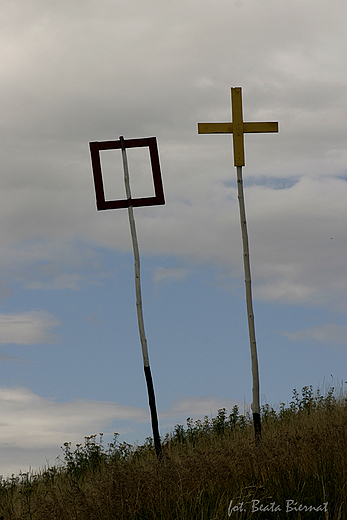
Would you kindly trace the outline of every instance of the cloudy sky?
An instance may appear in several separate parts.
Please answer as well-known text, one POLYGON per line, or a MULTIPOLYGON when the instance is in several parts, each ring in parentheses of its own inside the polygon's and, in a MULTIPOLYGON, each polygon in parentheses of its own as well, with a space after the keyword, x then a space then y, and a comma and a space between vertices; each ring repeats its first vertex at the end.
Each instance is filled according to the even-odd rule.
MULTIPOLYGON (((85 435, 103 432, 108 440, 117 431, 124 442, 142 442, 151 432, 136 314, 132 249, 126 209, 97 212, 88 143, 92 141, 157 136, 166 205, 134 209, 140 248, 145 324, 162 436, 188 417, 215 415, 219 407, 249 406, 252 386, 244 287, 241 237, 230 135, 197 135, 197 122, 231 121, 230 86, 242 86, 245 121, 279 121, 279 134, 247 134, 244 182, 250 245, 262 404, 289 403, 293 389, 312 384, 314 388, 347 380, 347 291, 346 46, 347 6, 345 0, 254 0, 176 1, 60 0, 3 0, 1 12, 1 52, 0 329, 0 475, 54 464, 64 441, 82 442, 85 435)), ((153 191, 146 149, 128 152, 133 196, 151 196, 153 191)), ((121 152, 115 151, 102 153, 107 199, 123 198, 121 152)))

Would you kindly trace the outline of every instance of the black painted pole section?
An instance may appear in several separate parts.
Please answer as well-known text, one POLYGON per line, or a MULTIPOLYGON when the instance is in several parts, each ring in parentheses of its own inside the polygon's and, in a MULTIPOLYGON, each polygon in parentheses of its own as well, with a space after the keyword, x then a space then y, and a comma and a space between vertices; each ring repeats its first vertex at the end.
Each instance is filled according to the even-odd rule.
POLYGON ((253 413, 253 418, 255 433, 255 440, 256 444, 259 444, 261 440, 261 417, 259 413, 253 413))
POLYGON ((150 366, 145 366, 144 369, 147 386, 149 399, 149 404, 151 416, 153 435, 155 448, 158 459, 160 460, 162 455, 161 444, 159 432, 158 420, 157 415, 155 398, 153 382, 151 373, 150 366))

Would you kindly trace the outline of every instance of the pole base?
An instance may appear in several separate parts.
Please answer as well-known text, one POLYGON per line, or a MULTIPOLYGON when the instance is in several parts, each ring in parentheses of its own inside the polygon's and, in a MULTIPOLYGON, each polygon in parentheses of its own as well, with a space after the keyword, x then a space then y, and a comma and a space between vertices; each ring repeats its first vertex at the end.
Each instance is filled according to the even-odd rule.
POLYGON ((261 440, 261 421, 260 414, 258 413, 253 413, 253 418, 255 434, 255 440, 256 444, 259 444, 261 440))
POLYGON ((150 366, 145 366, 144 369, 147 386, 149 399, 149 405, 150 409, 152 426, 155 449, 158 459, 161 460, 162 456, 161 442, 160 439, 156 407, 154 389, 151 373, 150 366))

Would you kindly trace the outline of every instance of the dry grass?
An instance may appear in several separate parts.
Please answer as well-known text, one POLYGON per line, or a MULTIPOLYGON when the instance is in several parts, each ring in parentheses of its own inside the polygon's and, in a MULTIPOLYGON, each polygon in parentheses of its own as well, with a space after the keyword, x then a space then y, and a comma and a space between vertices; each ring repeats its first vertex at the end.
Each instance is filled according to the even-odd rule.
POLYGON ((188 420, 186 429, 178 425, 173 433, 163 441, 163 460, 158 462, 151 441, 137 448, 114 443, 107 452, 94 437, 86 438, 86 444, 73 451, 68 443, 64 445, 65 467, 50 469, 38 475, 22 475, 2 482, 0 490, 0 514, 7 520, 46 520, 177 519, 263 519, 347 519, 347 400, 341 395, 335 397, 331 388, 325 396, 313 395, 312 387, 305 387, 300 397, 295 391, 293 400, 287 409, 283 404, 277 412, 265 405, 262 412, 262 440, 260 446, 255 446, 253 428, 249 417, 240 416, 236 407, 228 418, 224 409, 220 410, 216 418, 202 422, 188 420), (298 510, 301 503, 301 511, 286 511, 288 499, 298 510))

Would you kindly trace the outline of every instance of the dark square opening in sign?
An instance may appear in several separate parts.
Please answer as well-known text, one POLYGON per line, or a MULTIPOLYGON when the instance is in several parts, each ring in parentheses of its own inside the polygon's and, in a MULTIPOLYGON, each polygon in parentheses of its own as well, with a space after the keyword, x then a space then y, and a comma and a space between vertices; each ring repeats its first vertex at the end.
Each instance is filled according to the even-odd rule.
POLYGON ((89 144, 90 148, 94 181, 96 196, 97 210, 103 210, 125 208, 131 206, 136 207, 143 206, 160 205, 165 204, 157 144, 155 137, 123 140, 124 148, 148 147, 150 157, 153 179, 155 195, 154 197, 135 198, 115 200, 105 200, 105 194, 101 168, 100 151, 107 150, 121 149, 121 140, 114 141, 90 142, 89 144))

